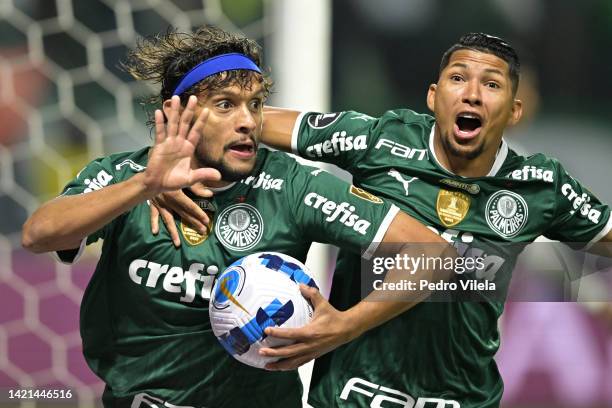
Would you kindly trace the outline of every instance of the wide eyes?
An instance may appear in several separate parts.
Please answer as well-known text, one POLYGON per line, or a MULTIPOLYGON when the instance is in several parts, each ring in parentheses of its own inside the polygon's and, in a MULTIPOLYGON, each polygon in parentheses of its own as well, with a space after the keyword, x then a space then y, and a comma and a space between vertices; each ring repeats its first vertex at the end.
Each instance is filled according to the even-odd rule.
MULTIPOLYGON (((494 81, 488 81, 484 83, 484 87, 485 86, 491 89, 501 89, 501 85, 498 82, 494 81)), ((449 78, 450 78, 450 81, 457 83, 466 81, 463 76, 462 76, 458 74, 451 74, 449 78)))

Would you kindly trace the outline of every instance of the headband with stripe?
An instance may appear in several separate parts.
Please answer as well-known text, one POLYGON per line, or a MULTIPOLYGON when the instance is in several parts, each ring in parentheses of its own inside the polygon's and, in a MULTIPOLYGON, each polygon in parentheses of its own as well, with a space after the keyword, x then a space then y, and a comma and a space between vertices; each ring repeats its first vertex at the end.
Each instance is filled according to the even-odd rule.
POLYGON ((179 95, 197 83, 212 75, 225 71, 234 70, 249 70, 261 73, 260 68, 249 58, 243 54, 237 53, 229 53, 216 56, 206 60, 192 68, 179 82, 172 95, 179 95))

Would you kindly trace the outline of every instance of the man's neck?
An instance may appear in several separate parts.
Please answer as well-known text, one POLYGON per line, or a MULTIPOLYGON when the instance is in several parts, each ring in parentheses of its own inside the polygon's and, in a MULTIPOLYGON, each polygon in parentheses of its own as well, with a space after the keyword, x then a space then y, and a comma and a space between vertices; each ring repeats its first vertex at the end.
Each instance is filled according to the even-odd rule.
POLYGON ((471 159, 454 155, 445 147, 437 131, 435 132, 433 147, 435 150, 435 155, 440 165, 454 174, 463 177, 483 177, 489 175, 496 160, 498 149, 492 150, 489 152, 483 151, 477 158, 471 159))

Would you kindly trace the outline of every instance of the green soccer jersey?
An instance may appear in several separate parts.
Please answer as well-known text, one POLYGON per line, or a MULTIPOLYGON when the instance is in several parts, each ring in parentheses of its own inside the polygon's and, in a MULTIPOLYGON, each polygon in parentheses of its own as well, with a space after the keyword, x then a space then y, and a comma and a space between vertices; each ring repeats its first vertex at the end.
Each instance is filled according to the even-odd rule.
MULTIPOLYGON (((285 253, 303 261, 312 241, 327 242, 366 256, 373 251, 398 211, 397 207, 358 190, 326 172, 301 165, 284 153, 260 149, 252 175, 216 192, 212 202, 199 202, 205 209, 215 210, 210 235, 201 235, 177 221, 183 245, 176 249, 164 227, 157 236, 150 234, 149 206, 142 202, 87 238, 87 244, 103 238, 102 255, 84 295, 81 307, 81 333, 85 357, 90 367, 106 384, 103 400, 106 406, 263 407, 301 407, 301 385, 296 372, 270 372, 249 367, 238 362, 225 351, 212 333, 208 315, 210 292, 216 275, 239 258, 258 251, 275 251, 285 253)), ((82 194, 123 181, 144 170, 149 153, 147 148, 135 152, 118 154, 93 161, 66 186, 63 194, 82 194)), ((63 251, 58 254, 65 261, 74 261, 76 251, 63 251)))
MULTIPOLYGON (((486 177, 464 178, 453 174, 439 165, 433 146, 434 118, 407 110, 394 110, 376 118, 354 112, 325 114, 305 113, 298 118, 292 137, 292 150, 305 158, 332 163, 352 173, 355 185, 393 202, 455 245, 459 253, 484 256, 486 267, 478 278, 497 282, 500 287, 507 287, 520 245, 499 245, 498 242, 529 243, 540 235, 567 242, 596 242, 611 229, 610 210, 567 173, 557 161, 540 154, 528 157, 519 156, 502 142, 492 169, 486 177)), ((503 310, 503 297, 492 299, 484 293, 474 302, 423 303, 316 361, 308 401, 315 407, 366 407, 397 406, 421 408, 482 408, 499 406, 503 385, 493 358, 499 346, 497 322, 503 310)), ((358 302, 360 298, 359 259, 341 251, 333 280, 330 303, 343 310, 358 302)))

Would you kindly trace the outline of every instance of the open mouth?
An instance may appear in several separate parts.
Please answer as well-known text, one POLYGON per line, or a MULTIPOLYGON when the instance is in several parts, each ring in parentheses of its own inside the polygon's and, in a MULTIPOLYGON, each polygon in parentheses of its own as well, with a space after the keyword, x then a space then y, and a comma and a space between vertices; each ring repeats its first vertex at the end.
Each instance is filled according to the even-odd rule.
POLYGON ((229 150, 241 156, 250 156, 254 154, 256 149, 254 144, 250 139, 245 141, 237 142, 233 144, 229 147, 229 150))
POLYGON ((471 112, 462 112, 457 115, 455 123, 455 135, 460 139, 466 140, 475 137, 480 131, 482 127, 482 120, 481 116, 475 113, 471 112))

